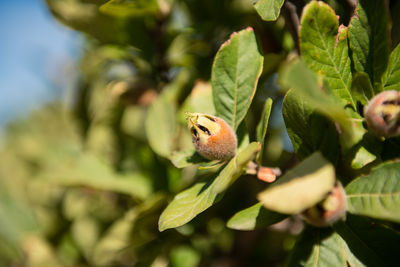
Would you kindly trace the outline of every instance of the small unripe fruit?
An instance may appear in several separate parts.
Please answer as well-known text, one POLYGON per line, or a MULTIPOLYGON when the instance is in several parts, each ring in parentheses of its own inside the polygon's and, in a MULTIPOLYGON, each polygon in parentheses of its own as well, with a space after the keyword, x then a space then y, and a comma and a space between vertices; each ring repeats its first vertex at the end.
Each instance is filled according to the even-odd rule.
POLYGON ((368 104, 365 109, 364 116, 368 126, 370 130, 378 136, 383 137, 391 137, 400 135, 400 91, 389 90, 391 91, 385 91, 380 93, 373 98, 371 100, 368 104))
POLYGON ((206 114, 196 113, 188 113, 188 126, 192 136, 193 143, 198 153, 209 160, 227 160, 235 156, 237 145, 237 139, 233 130, 223 119, 206 114))
POLYGON ((323 201, 301 213, 301 215, 306 221, 312 225, 319 227, 326 227, 334 223, 345 216, 347 205, 346 195, 343 187, 339 181, 330 193, 323 201))

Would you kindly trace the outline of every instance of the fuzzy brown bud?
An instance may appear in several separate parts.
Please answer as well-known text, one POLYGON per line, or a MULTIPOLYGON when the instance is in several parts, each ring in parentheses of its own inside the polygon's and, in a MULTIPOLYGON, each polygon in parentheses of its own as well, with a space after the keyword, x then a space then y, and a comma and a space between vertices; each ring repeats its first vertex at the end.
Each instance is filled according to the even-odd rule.
POLYGON ((368 126, 368 128, 378 136, 383 137, 391 137, 400 135, 400 92, 398 91, 391 90, 380 93, 373 98, 371 100, 366 107, 364 112, 364 116, 368 126))
POLYGON ((316 205, 308 209, 301 213, 301 215, 306 221, 312 225, 319 227, 326 227, 334 223, 345 216, 347 205, 346 195, 343 187, 339 181, 334 188, 324 200, 316 205))
POLYGON ((188 126, 192 136, 193 143, 199 154, 208 159, 213 160, 227 160, 235 156, 237 145, 237 139, 233 130, 223 119, 206 114, 196 113, 188 113, 188 126))

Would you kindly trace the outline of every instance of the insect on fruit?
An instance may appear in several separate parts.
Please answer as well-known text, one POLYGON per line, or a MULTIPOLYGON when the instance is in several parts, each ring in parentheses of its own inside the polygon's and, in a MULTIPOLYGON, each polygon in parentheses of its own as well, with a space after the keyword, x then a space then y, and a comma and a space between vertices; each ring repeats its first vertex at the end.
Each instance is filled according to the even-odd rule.
POLYGON ((187 113, 188 117, 188 126, 192 136, 193 143, 198 153, 209 160, 227 160, 235 156, 237 145, 237 139, 233 130, 223 119, 206 114, 198 113, 187 113))

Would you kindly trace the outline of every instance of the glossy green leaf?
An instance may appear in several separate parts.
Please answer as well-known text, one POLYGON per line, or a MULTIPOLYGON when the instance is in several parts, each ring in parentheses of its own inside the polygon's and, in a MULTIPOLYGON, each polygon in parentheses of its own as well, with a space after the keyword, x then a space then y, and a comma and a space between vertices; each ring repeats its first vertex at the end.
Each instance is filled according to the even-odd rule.
POLYGON ((334 124, 322 115, 317 113, 304 98, 301 94, 295 93, 291 88, 287 93, 284 99, 282 112, 287 130, 297 156, 301 160, 307 157, 317 150, 321 151, 322 154, 333 163, 337 162, 338 152, 338 143, 336 129, 334 124), (325 129, 322 132, 321 129, 325 129))
POLYGON ((254 96, 260 74, 261 75, 263 63, 263 56, 259 50, 254 32, 252 28, 249 28, 232 34, 229 40, 222 45, 217 53, 213 63, 211 79, 214 104, 217 115, 223 119, 236 130, 241 122, 244 118, 254 96))
POLYGON ((219 198, 222 192, 226 190, 243 172, 249 161, 252 160, 255 154, 259 149, 259 144, 255 143, 251 143, 250 145, 231 160, 228 164, 212 181, 206 182, 200 182, 175 196, 173 200, 162 213, 159 220, 159 230, 163 231, 170 228, 174 228, 182 225, 188 222, 196 216, 214 204, 219 198))
POLYGON ((384 90, 400 90, 400 45, 397 45, 397 46, 392 52, 390 56, 388 65, 387 69, 383 75, 382 82, 382 83, 384 90))
POLYGON ((237 213, 227 222, 227 227, 237 230, 253 230, 256 228, 264 228, 283 220, 288 216, 271 211, 263 207, 263 203, 258 203, 237 213))
POLYGON ((399 170, 400 166, 400 162, 387 162, 376 167, 369 175, 359 177, 346 186, 346 190, 348 205, 348 211, 352 213, 380 219, 385 219, 400 222, 400 175, 399 170))
POLYGON ((348 54, 347 37, 347 28, 340 26, 339 28, 338 19, 333 9, 328 5, 322 2, 312 1, 304 8, 301 19, 300 36, 300 45, 302 57, 310 69, 324 76, 333 94, 342 100, 343 105, 351 105, 356 111, 356 103, 351 92, 351 85, 352 77, 350 65, 351 61, 348 54))
POLYGON ((135 17, 148 16, 157 14, 159 10, 158 5, 156 0, 111 0, 100 6, 99 10, 104 13, 109 15, 116 16, 124 17, 131 16, 135 17))
POLYGON ((352 252, 346 242, 341 236, 330 229, 308 228, 303 233, 301 237, 297 242, 290 256, 287 266, 307 266, 314 267, 337 266, 367 266, 358 260, 358 259, 352 252))
POLYGON ((333 226, 334 230, 342 237, 351 251, 361 262, 367 266, 398 266, 398 253, 400 250, 400 236, 398 232, 392 230, 386 226, 363 217, 351 215, 348 215, 345 222, 340 221, 333 226))
POLYGON ((371 83, 369 77, 366 73, 362 72, 358 72, 353 75, 352 87, 352 91, 355 99, 365 106, 372 97, 374 97, 375 93, 371 83))
POLYGON ((381 78, 387 66, 389 57, 390 47, 390 42, 389 38, 390 26, 389 22, 387 2, 383 1, 359 0, 356 11, 349 24, 349 44, 352 51, 352 55, 355 71, 368 73, 376 92, 381 91, 378 85, 381 81, 381 78))
POLYGON ((271 113, 272 105, 272 99, 268 98, 265 103, 263 111, 261 117, 260 121, 257 126, 256 130, 257 136, 257 141, 261 144, 261 148, 257 155, 256 159, 258 164, 261 165, 262 161, 262 156, 264 149, 265 138, 267 131, 269 118, 271 113))
POLYGON ((164 157, 169 157, 172 152, 173 148, 175 131, 176 126, 175 109, 176 109, 173 103, 167 99, 166 95, 161 95, 152 103, 148 111, 145 123, 145 128, 150 147, 158 154, 164 157))
POLYGON ((335 171, 333 165, 326 160, 319 152, 316 152, 292 169, 288 171, 275 183, 270 186, 265 190, 258 194, 258 199, 267 209, 285 214, 297 214, 311 207, 319 202, 333 189, 335 181, 335 171))
POLYGON ((284 0, 259 0, 255 3, 254 7, 261 18, 266 21, 276 21, 279 16, 281 8, 284 2, 284 0))

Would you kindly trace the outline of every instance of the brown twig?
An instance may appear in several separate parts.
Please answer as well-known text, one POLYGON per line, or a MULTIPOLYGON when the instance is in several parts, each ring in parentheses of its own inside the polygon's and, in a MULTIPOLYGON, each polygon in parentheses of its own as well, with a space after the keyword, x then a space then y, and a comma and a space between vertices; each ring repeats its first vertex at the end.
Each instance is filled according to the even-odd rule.
POLYGON ((285 24, 293 38, 295 45, 296 50, 299 55, 300 55, 299 36, 299 18, 297 14, 296 7, 294 4, 288 1, 285 1, 285 2, 282 9, 282 14, 285 20, 285 24))

